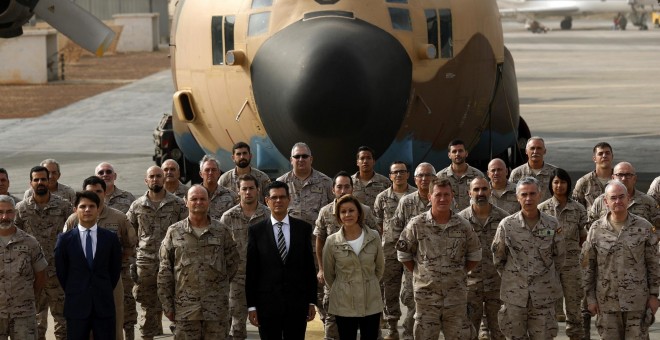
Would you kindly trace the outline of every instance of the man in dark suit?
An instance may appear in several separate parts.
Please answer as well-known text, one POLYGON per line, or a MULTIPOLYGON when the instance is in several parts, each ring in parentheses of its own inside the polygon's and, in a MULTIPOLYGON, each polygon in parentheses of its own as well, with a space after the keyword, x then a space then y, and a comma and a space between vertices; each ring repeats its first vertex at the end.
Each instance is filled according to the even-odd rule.
POLYGON ((79 222, 77 227, 65 233, 59 235, 55 249, 55 261, 57 276, 65 293, 64 312, 67 322, 67 339, 88 339, 91 331, 95 340, 115 340, 115 308, 113 296, 113 290, 119 279, 121 268, 121 249, 117 235, 108 230, 100 228, 96 225, 99 212, 100 199, 94 192, 84 191, 76 194, 75 209, 79 222))
POLYGON ((249 320, 253 325, 258 327, 261 340, 299 340, 305 339, 306 323, 315 318, 316 280, 311 243, 312 226, 306 222, 288 216, 287 211, 290 199, 287 184, 275 180, 268 186, 266 202, 271 211, 271 218, 249 227, 248 236, 246 277, 246 296, 248 308, 249 320))

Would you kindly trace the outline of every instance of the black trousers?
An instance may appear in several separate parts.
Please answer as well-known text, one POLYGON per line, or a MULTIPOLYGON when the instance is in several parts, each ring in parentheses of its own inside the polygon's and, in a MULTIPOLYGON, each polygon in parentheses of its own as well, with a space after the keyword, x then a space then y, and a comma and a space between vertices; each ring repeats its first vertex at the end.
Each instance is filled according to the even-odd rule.
POLYGON ((340 340, 355 340, 357 337, 357 331, 360 330, 360 340, 377 340, 380 322, 380 317, 381 313, 376 313, 376 314, 360 317, 349 317, 335 316, 340 340))
POLYGON ((85 319, 74 319, 68 318, 66 319, 67 327, 67 340, 88 340, 90 337, 90 333, 92 333, 95 340, 115 340, 116 336, 115 327, 115 318, 114 316, 110 318, 102 318, 92 317, 85 319))

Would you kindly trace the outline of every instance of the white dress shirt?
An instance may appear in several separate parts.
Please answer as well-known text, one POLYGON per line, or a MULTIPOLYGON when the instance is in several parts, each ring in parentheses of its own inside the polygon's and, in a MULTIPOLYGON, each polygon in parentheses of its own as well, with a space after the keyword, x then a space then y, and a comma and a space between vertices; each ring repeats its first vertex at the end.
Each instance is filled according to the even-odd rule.
POLYGON ((278 235, 279 231, 279 227, 275 224, 283 221, 282 230, 285 240, 287 253, 290 248, 290 226, 288 213, 282 221, 280 221, 276 220, 271 214, 271 220, 274 236, 275 241, 277 246, 278 235))
MULTIPOLYGON (((94 258, 96 253, 98 233, 98 228, 96 224, 93 227, 89 228, 90 232, 90 234, 89 234, 92 239, 92 244, 93 254, 92 258, 94 258)), ((83 227, 79 224, 78 227, 81 243, 84 254, 87 256, 86 251, 86 246, 87 228, 83 227)))

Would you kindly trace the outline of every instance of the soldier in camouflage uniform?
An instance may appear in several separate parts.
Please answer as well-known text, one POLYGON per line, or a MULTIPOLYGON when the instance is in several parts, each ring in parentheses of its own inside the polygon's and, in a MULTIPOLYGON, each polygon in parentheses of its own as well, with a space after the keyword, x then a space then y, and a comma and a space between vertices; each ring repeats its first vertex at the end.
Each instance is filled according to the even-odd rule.
POLYGON ((437 177, 446 177, 450 181, 454 194, 454 198, 456 202, 458 211, 462 210, 470 206, 470 198, 468 194, 468 188, 471 181, 477 177, 484 177, 483 173, 477 169, 468 165, 465 160, 468 156, 468 152, 465 148, 465 144, 462 140, 457 139, 450 141, 448 148, 448 156, 451 161, 451 165, 437 172, 437 177))
POLYGON ((138 244, 136 258, 136 267, 137 275, 134 279, 136 284, 133 288, 133 294, 136 301, 140 303, 142 311, 139 318, 139 327, 144 339, 153 339, 154 336, 162 334, 162 308, 157 295, 158 250, 168 227, 177 222, 187 218, 187 210, 183 200, 164 190, 164 172, 158 166, 152 166, 146 171, 145 182, 149 190, 131 204, 127 216, 133 228, 137 230, 138 244))
POLYGON ((64 293, 56 276, 54 264, 54 250, 58 235, 61 233, 66 220, 73 210, 71 203, 49 192, 48 187, 48 179, 49 173, 46 167, 37 166, 30 169, 30 185, 33 190, 33 195, 17 204, 16 227, 25 231, 36 238, 43 250, 49 264, 46 269, 47 279, 45 288, 37 299, 36 305, 38 314, 37 319, 39 335, 39 339, 45 339, 45 334, 48 326, 47 317, 49 307, 55 323, 55 335, 58 340, 66 338, 66 321, 63 314, 64 293))
MULTIPOLYGON (((96 223, 98 227, 112 231, 118 236, 122 250, 122 271, 119 282, 113 292, 115 300, 116 321, 118 326, 116 332, 116 338, 119 340, 124 339, 123 334, 127 340, 134 340, 134 329, 137 322, 137 313, 135 300, 132 294, 132 290, 134 283, 130 276, 130 265, 135 262, 135 249, 137 242, 137 238, 135 230, 130 223, 126 215, 120 211, 110 207, 106 207, 104 202, 106 185, 104 181, 95 175, 87 178, 83 181, 82 190, 93 192, 98 195, 100 202, 98 209, 98 218, 96 223)), ((72 213, 65 223, 64 232, 68 231, 78 226, 79 221, 77 213, 72 213)))
POLYGON ((264 204, 264 198, 266 194, 265 189, 270 182, 269 176, 265 173, 251 166, 251 162, 252 156, 250 146, 244 142, 237 142, 232 148, 232 160, 236 166, 234 169, 229 170, 221 175, 218 184, 221 186, 238 194, 239 192, 239 178, 243 175, 248 174, 255 178, 261 191, 257 198, 260 203, 264 204))
POLYGON ((377 195, 374 205, 374 213, 378 227, 384 232, 382 237, 385 265, 382 281, 383 296, 384 304, 384 318, 387 323, 388 334, 384 335, 384 340, 395 340, 399 338, 398 327, 398 321, 401 316, 399 297, 401 289, 403 270, 403 266, 397 259, 395 246, 398 239, 394 239, 392 235, 391 223, 385 223, 393 218, 400 199, 404 196, 412 193, 416 191, 415 187, 408 185, 409 172, 405 163, 398 161, 394 161, 390 166, 390 178, 392 182, 392 186, 386 190, 377 195))
MULTIPOLYGON (((435 169, 430 163, 420 163, 415 170, 414 179, 418 190, 401 198, 392 219, 384 222, 384 229, 391 230, 391 235, 393 239, 398 241, 403 230, 412 218, 427 211, 429 207, 429 191, 431 183, 435 177, 435 169)), ((403 334, 400 336, 404 339, 412 339, 413 335, 415 308, 415 301, 413 295, 413 279, 411 271, 404 271, 404 275, 400 295, 401 302, 406 306, 408 310, 403 323, 403 334)))
POLYGON ((578 340, 584 337, 583 319, 581 313, 580 303, 583 298, 583 292, 581 284, 581 272, 579 268, 579 257, 582 244, 586 237, 587 213, 583 205, 570 198, 572 180, 565 170, 558 168, 553 174, 549 189, 553 197, 541 203, 538 207, 540 211, 554 217, 558 220, 560 229, 564 239, 566 252, 564 265, 559 272, 566 308, 566 313, 564 314, 564 305, 560 298, 555 305, 557 321, 566 321, 566 335, 572 340, 578 340), (560 315, 565 316, 562 320, 560 315))
POLYGON ((12 198, 6 195, 0 195, 0 315, 0 338, 5 339, 37 340, 35 297, 39 295, 46 282, 46 274, 45 270, 48 264, 38 242, 35 238, 24 231, 15 227, 14 220, 16 213, 15 204, 12 198))
POLYGON ((654 198, 660 207, 660 176, 657 176, 651 184, 648 193, 648 195, 654 198))
MULTIPOLYGON (((312 168, 313 158, 311 150, 307 144, 299 142, 292 147, 290 160, 292 165, 292 171, 288 172, 277 178, 277 180, 286 183, 289 189, 290 197, 290 202, 288 208, 288 214, 293 217, 300 219, 312 225, 314 225, 321 209, 335 198, 332 189, 332 180, 324 174, 312 168)), ((317 289, 317 295, 318 297, 317 306, 321 320, 325 320, 326 314, 322 305, 322 301, 324 294, 324 284, 319 283, 317 289)), ((312 245, 314 253, 316 243, 314 235, 312 238, 312 245)), ((316 257, 314 257, 315 266, 318 272, 318 265, 316 257)))
MULTIPOLYGON (((51 193, 52 194, 56 195, 73 204, 75 197, 75 191, 70 187, 64 184, 58 182, 61 175, 59 163, 53 159, 46 159, 39 164, 48 169, 49 173, 49 179, 48 188, 51 193)), ((33 190, 30 188, 25 191, 23 199, 26 199, 33 194, 33 190)))
POLYGON ((12 198, 13 199, 15 204, 17 204, 22 200, 9 193, 10 182, 9 178, 8 173, 5 168, 0 168, 0 195, 6 195, 12 198))
POLYGON ((445 178, 433 179, 428 197, 431 203, 430 210, 411 219, 402 233, 396 247, 398 258, 413 275, 414 296, 416 307, 414 330, 414 339, 438 339, 441 330, 445 339, 465 340, 476 336, 476 331, 472 328, 467 313, 467 273, 478 265, 482 255, 479 238, 468 221, 452 212, 453 191, 449 180, 445 178))
POLYGON ((491 340, 503 340, 504 336, 499 329, 497 314, 502 304, 499 296, 500 292, 500 277, 492 261, 493 255, 489 246, 493 240, 498 226, 502 219, 508 216, 507 212, 488 202, 491 195, 489 184, 484 177, 477 177, 470 182, 469 193, 472 204, 458 214, 469 222, 480 241, 482 254, 480 263, 469 272, 467 277, 469 316, 475 330, 479 328, 483 315, 486 315, 486 325, 491 340))
POLYGON ((592 224, 582 250, 582 264, 586 271, 584 277, 584 288, 589 310, 594 315, 598 315, 596 325, 601 338, 605 340, 624 339, 641 339, 648 338, 649 319, 657 310, 660 279, 660 273, 657 238, 650 223, 628 211, 629 198, 626 187, 619 182, 612 182, 606 187, 604 200, 609 210, 607 214, 592 224))
MULTIPOLYGON (((340 171, 333 179, 333 191, 335 199, 321 209, 313 233, 316 237, 316 256, 319 269, 317 273, 317 278, 320 284, 324 284, 324 295, 322 299, 323 308, 327 310, 329 303, 329 288, 325 283, 323 268, 323 251, 327 237, 335 233, 341 229, 341 223, 337 220, 335 212, 335 206, 338 199, 345 195, 351 195, 353 191, 353 182, 349 174, 344 171, 340 171)), ((327 314, 324 321, 325 339, 329 340, 334 339, 339 340, 338 330, 334 315, 327 314)), ((362 211, 364 215, 363 226, 379 231, 375 218, 370 208, 362 203, 362 211)))
POLYGON ((167 192, 171 193, 180 198, 185 198, 187 191, 189 187, 180 181, 180 166, 176 161, 172 159, 168 159, 161 164, 161 168, 165 175, 165 179, 164 186, 167 192))
POLYGON ((582 204, 588 211, 590 209, 597 197, 603 194, 605 187, 613 175, 613 151, 611 145, 605 142, 600 142, 594 146, 592 158, 595 164, 595 170, 586 174, 577 181, 573 194, 573 199, 582 204))
POLYGON ((371 148, 367 146, 362 146, 358 148, 357 157, 357 165, 360 170, 351 176, 353 184, 353 195, 363 204, 373 209, 375 200, 377 195, 391 186, 390 180, 386 177, 377 173, 374 171, 375 157, 375 151, 371 148))
POLYGON ((230 281, 237 271, 240 259, 229 228, 217 220, 212 220, 209 214, 209 195, 206 189, 199 185, 195 185, 188 191, 186 202, 189 213, 188 218, 176 223, 168 228, 159 251, 160 257, 160 266, 158 272, 158 297, 163 307, 164 314, 172 321, 176 321, 175 339, 226 339, 228 332, 229 319, 228 306, 228 297, 230 281))
POLYGON ((520 206, 516 196, 515 185, 507 180, 508 170, 504 161, 498 158, 489 161, 487 174, 490 179, 491 191, 491 203, 499 208, 504 210, 511 214, 520 211, 520 206))
POLYGON ((544 162, 544 157, 547 152, 544 141, 541 137, 531 137, 528 141, 526 147, 526 153, 528 157, 528 162, 512 170, 510 180, 512 183, 516 183, 521 179, 525 177, 535 177, 540 183, 541 196, 539 200, 544 201, 551 197, 548 186, 551 179, 550 177, 556 166, 544 162))
POLYGON ((124 213, 128 211, 132 203, 135 199, 134 195, 127 191, 119 189, 115 184, 117 177, 117 173, 111 163, 103 162, 96 167, 95 174, 106 182, 106 188, 105 205, 118 210, 124 213))
MULTIPOLYGON (((633 166, 627 162, 621 162, 615 166, 612 179, 620 181, 627 189, 629 197, 629 204, 627 208, 629 212, 645 219, 655 226, 656 229, 660 228, 660 210, 656 201, 650 196, 636 189, 635 186, 637 177, 633 166)), ((607 207, 604 201, 604 194, 597 198, 589 211, 589 222, 592 223, 606 215, 607 211, 607 207)))
POLYGON ((202 184, 210 194, 210 203, 209 212, 212 219, 220 220, 222 214, 238 203, 238 195, 233 191, 219 185, 218 186, 218 181, 220 174, 220 166, 218 161, 214 158, 207 155, 202 158, 200 162, 200 175, 202 178, 202 184))
POLYGON ((555 302, 562 297, 561 283, 559 279, 559 272, 563 265, 565 254, 563 235, 559 228, 557 219, 539 211, 537 207, 540 200, 539 181, 532 177, 526 177, 519 181, 516 190, 522 210, 500 221, 491 249, 493 253, 493 261, 501 277, 500 297, 504 305, 499 311, 498 320, 500 329, 507 339, 533 339, 544 340, 557 336, 557 323, 555 315, 555 302))
POLYGON ((246 325, 247 317, 247 305, 245 293, 245 282, 247 249, 248 227, 259 222, 266 220, 270 214, 269 209, 258 201, 258 197, 261 196, 262 190, 259 186, 258 180, 249 174, 239 176, 238 182, 240 199, 239 204, 230 209, 222 215, 220 221, 229 227, 238 251, 239 257, 238 269, 230 284, 229 299, 229 312, 231 316, 231 326, 229 332, 230 339, 246 339, 247 335, 246 325))

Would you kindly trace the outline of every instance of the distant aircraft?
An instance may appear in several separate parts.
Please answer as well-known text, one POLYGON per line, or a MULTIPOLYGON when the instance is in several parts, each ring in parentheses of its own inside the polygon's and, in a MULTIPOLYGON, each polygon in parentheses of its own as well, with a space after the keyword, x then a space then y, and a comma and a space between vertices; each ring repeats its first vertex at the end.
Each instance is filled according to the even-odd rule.
POLYGON ((67 0, 0 0, 0 38, 14 38, 23 34, 23 27, 35 14, 41 19, 47 22, 53 27, 85 49, 99 56, 103 55, 114 38, 114 32, 97 18, 71 1, 67 0))
MULTIPOLYGON (((504 16, 515 16, 528 19, 528 25, 534 26, 534 22, 538 18, 553 16, 564 16, 560 23, 561 29, 568 30, 572 28, 572 20, 573 16, 589 15, 599 13, 628 13, 631 21, 635 26, 639 26, 643 30, 648 29, 646 22, 647 13, 653 10, 653 8, 658 6, 657 0, 497 0, 500 12, 504 16)), ((625 29, 625 23, 621 25, 621 29, 625 29)))

